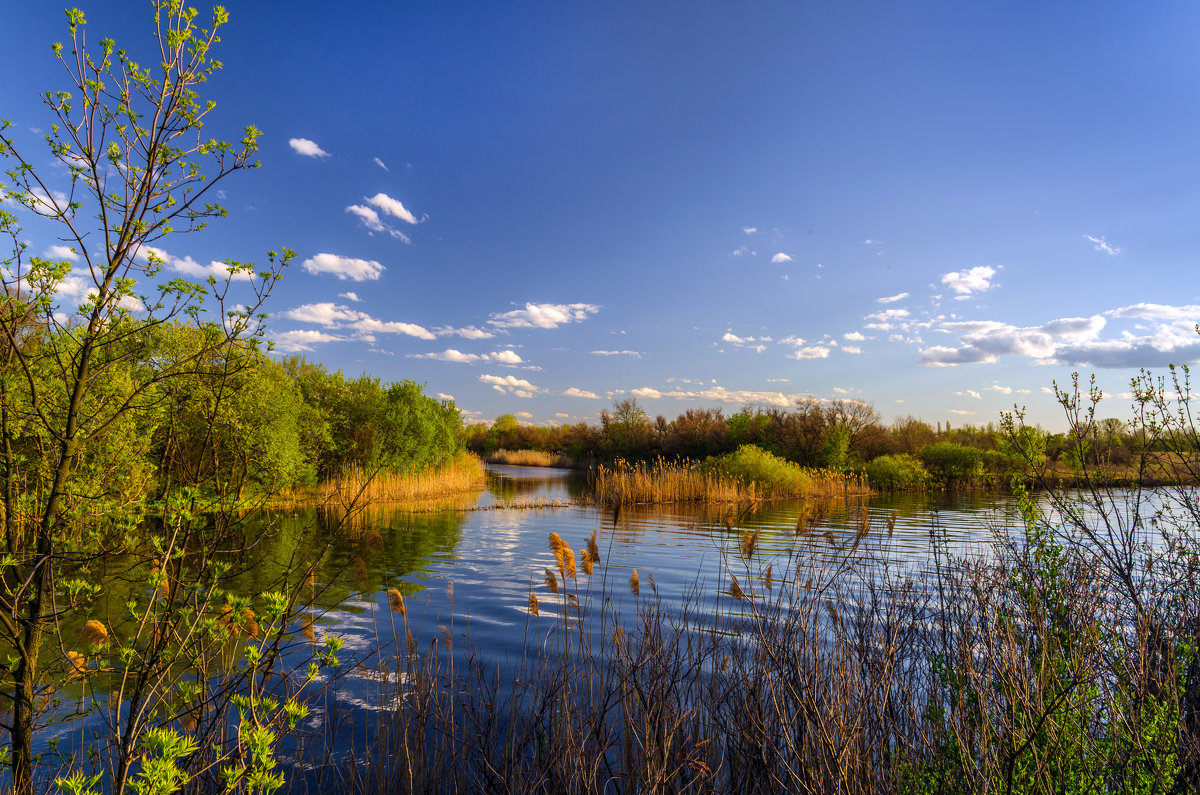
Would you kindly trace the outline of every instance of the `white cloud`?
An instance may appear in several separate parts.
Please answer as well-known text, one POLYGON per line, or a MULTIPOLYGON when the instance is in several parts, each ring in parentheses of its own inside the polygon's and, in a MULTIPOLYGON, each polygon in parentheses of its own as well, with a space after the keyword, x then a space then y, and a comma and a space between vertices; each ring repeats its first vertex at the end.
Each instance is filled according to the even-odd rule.
POLYGON ((355 281, 377 280, 385 269, 379 262, 347 257, 326 253, 320 253, 302 262, 302 267, 311 274, 331 273, 341 280, 349 279, 355 281))
POLYGON ((973 411, 957 409, 948 409, 949 413, 957 415, 964 416, 974 415, 976 413, 973 411))
POLYGON ((636 398, 649 399, 659 399, 664 395, 659 390, 647 387, 632 389, 631 391, 631 395, 636 398))
POLYGON ((332 327, 357 320, 363 313, 329 302, 303 305, 287 311, 283 313, 283 317, 300 322, 316 324, 328 327, 332 327))
POLYGON ((454 349, 448 349, 439 353, 411 354, 407 354, 407 358, 428 359, 458 363, 474 363, 482 360, 486 357, 476 354, 467 354, 454 349))
POLYGON ((314 157, 328 157, 329 153, 320 148, 320 146, 311 140, 303 138, 293 138, 288 141, 291 148, 297 153, 305 156, 314 157))
POLYGON ((863 241, 864 245, 874 246, 881 245, 881 241, 872 239, 867 239, 863 241))
POLYGON ((339 292, 338 297, 357 303, 363 300, 358 296, 356 292, 350 291, 346 292, 340 293, 339 292))
POLYGON ((731 252, 731 256, 740 257, 748 255, 752 256, 756 256, 756 253, 744 245, 731 252))
POLYGON ((1093 249, 1107 254, 1111 256, 1116 256, 1122 253, 1123 249, 1114 246, 1108 243, 1103 235, 1098 238, 1087 234, 1082 235, 1093 244, 1093 249))
POLYGON ((513 365, 522 363, 523 359, 514 351, 511 350, 495 351, 488 357, 493 361, 513 365))
POLYGON ((827 358, 830 354, 831 348, 821 345, 813 345, 815 346, 799 347, 787 357, 800 360, 811 359, 820 359, 827 358))
POLYGON ((569 397, 575 397, 593 399, 600 399, 600 396, 593 392, 580 389, 575 387, 572 387, 565 390, 562 394, 569 397))
POLYGON ((493 338, 496 334, 473 326, 462 328, 455 328, 451 326, 443 326, 435 329, 437 336, 447 336, 454 335, 459 336, 465 339, 476 340, 493 338))
POLYGON ((373 157, 372 159, 374 163, 386 172, 390 171, 386 164, 378 157, 373 157))
POLYGON ((563 324, 582 321, 590 314, 596 314, 600 308, 595 305, 579 303, 567 305, 555 304, 542 304, 526 303, 525 309, 493 314, 489 318, 488 323, 498 328, 544 328, 551 329, 563 324))
POLYGON ((843 338, 850 341, 862 341, 866 340, 866 336, 859 332, 855 331, 843 334, 843 338))
POLYGON ((489 384, 496 390, 505 394, 511 394, 521 397, 532 397, 543 390, 524 379, 519 379, 511 375, 502 377, 493 375, 482 375, 477 379, 482 383, 489 384))
POLYGON ((358 217, 363 225, 372 235, 378 232, 387 234, 406 243, 411 243, 411 239, 401 231, 393 228, 383 222, 377 212, 372 208, 359 205, 351 205, 346 207, 346 211, 358 217))
POLYGON ((868 315, 867 318, 876 320, 882 323, 888 323, 906 318, 910 316, 910 311, 903 309, 890 309, 868 315))
POLYGON ((395 321, 381 321, 364 312, 328 302, 303 305, 283 313, 283 317, 300 322, 319 324, 328 328, 349 329, 357 332, 356 338, 372 342, 376 333, 400 334, 427 340, 434 340, 437 336, 419 325, 395 321))
POLYGON ((778 252, 772 256, 771 261, 773 263, 781 263, 790 262, 794 259, 789 255, 783 252, 778 252))
POLYGON ((1175 306, 1150 303, 1138 303, 1105 312, 1108 316, 1118 318, 1131 318, 1157 320, 1186 320, 1190 322, 1200 322, 1200 306, 1192 305, 1175 306))
POLYGON ((982 396, 981 393, 975 390, 967 389, 967 390, 954 392, 956 395, 969 397, 974 399, 981 400, 982 396))
POLYGON ((860 354, 863 352, 861 347, 857 346, 844 346, 842 349, 845 353, 850 354, 860 354))
POLYGON ((381 192, 372 197, 365 199, 368 203, 386 214, 414 225, 418 223, 418 219, 398 200, 391 197, 381 192))
MULTIPOLYGON (((189 256, 181 258, 170 254, 164 250, 153 246, 144 246, 135 255, 136 259, 148 262, 153 258, 156 262, 170 270, 198 279, 207 279, 211 277, 219 281, 223 281, 230 278, 230 270, 228 264, 212 261, 207 266, 197 262, 189 256)), ((233 277, 232 281, 250 281, 254 278, 250 272, 241 270, 233 277)))
POLYGON ((71 247, 60 245, 50 245, 42 256, 55 261, 69 261, 75 263, 81 261, 81 255, 73 251, 71 247))
POLYGON ((1013 354, 1041 360, 1054 358, 1067 349, 1093 343, 1105 326, 1106 320, 1098 314, 1087 318, 1074 318, 1058 319, 1036 327, 1019 327, 994 321, 961 321, 944 323, 941 328, 959 334, 959 347, 933 346, 922 351, 922 361, 928 365, 945 365, 994 362, 999 356, 1013 354))
POLYGON ((1013 394, 1013 389, 1010 387, 994 384, 984 388, 984 391, 994 391, 1001 394, 1008 395, 1013 394))
POLYGON ((592 350, 589 354, 603 356, 629 356, 637 358, 641 358, 642 354, 641 352, 630 350, 592 350))
POLYGON ((275 343, 275 349, 285 353, 291 353, 314 350, 312 344, 340 341, 342 338, 323 332, 315 330, 294 330, 276 333, 272 337, 275 343))
POLYGON ((753 234, 758 231, 757 227, 750 226, 746 226, 741 230, 746 234, 753 234))
POLYGON ((941 283, 946 285, 953 291, 961 296, 968 296, 974 293, 986 291, 995 286, 990 280, 996 275, 996 269, 988 266, 976 266, 967 271, 961 272, 951 272, 942 276, 941 283))
POLYGON ((907 292, 902 292, 893 296, 883 297, 876 299, 876 303, 884 304, 893 303, 908 298, 910 294, 907 292))

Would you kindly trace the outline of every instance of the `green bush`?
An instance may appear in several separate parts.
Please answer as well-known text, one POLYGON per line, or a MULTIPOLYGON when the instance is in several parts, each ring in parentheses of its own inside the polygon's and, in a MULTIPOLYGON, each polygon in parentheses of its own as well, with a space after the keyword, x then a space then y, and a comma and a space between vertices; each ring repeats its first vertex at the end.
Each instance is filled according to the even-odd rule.
POLYGON ((734 478, 744 483, 756 482, 760 493, 765 494, 772 492, 801 493, 807 489, 811 479, 802 467, 753 445, 740 445, 735 451, 706 459, 699 465, 702 472, 734 478))
POLYGON ((879 489, 892 490, 918 489, 926 486, 931 476, 921 461, 912 455, 904 454, 889 455, 878 456, 863 468, 871 484, 879 489))

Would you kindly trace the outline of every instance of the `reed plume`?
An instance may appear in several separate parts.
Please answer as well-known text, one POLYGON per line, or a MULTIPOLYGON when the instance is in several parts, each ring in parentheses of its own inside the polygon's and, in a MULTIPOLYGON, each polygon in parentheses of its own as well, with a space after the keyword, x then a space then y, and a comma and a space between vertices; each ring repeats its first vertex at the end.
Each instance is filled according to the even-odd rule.
POLYGON ((552 571, 548 568, 546 568, 544 581, 547 588, 552 594, 556 594, 559 592, 557 579, 552 571))
POLYGON ((731 575, 731 582, 729 590, 730 595, 735 599, 741 601, 744 597, 744 593, 740 587, 736 578, 736 576, 731 575))
POLYGON ((629 582, 631 591, 636 596, 640 594, 640 581, 638 573, 636 569, 633 569, 629 582))
POLYGON ((82 636, 93 646, 97 646, 103 644, 108 638, 109 632, 105 625, 97 620, 93 619, 86 622, 81 631, 82 636))
POLYGON ((71 680, 81 678, 85 676, 87 672, 87 660, 85 656, 80 653, 73 651, 68 651, 66 654, 69 668, 68 679, 71 680))
POLYGON ((406 615, 406 606, 403 594, 399 589, 394 588, 387 590, 387 596, 390 609, 394 612, 406 615))
POLYGON ((530 613, 535 616, 539 616, 539 602, 534 592, 530 590, 528 602, 528 608, 530 613))

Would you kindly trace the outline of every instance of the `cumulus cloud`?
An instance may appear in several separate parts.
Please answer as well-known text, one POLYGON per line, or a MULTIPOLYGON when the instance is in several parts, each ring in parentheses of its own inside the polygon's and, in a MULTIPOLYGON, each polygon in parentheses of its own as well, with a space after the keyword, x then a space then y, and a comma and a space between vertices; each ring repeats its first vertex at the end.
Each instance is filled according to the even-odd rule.
POLYGON ((470 326, 463 328, 457 328, 450 326, 443 326, 435 329, 435 333, 439 336, 459 336, 465 339, 476 340, 493 338, 495 334, 489 331, 470 326))
POLYGON ((418 219, 406 208, 400 200, 391 197, 382 192, 366 199, 369 204, 385 214, 414 225, 419 223, 418 219))
POLYGON ((716 402, 741 406, 749 404, 788 407, 795 405, 796 401, 802 399, 810 399, 811 395, 807 393, 785 393, 774 391, 740 390, 730 390, 720 386, 713 386, 708 388, 697 390, 660 390, 648 387, 644 387, 630 391, 634 396, 655 399, 663 398, 711 403, 716 402))
POLYGON ((957 415, 964 416, 974 415, 976 413, 973 411, 957 409, 948 409, 949 413, 957 415))
POLYGON ((1054 320, 1040 326, 1020 327, 994 321, 960 321, 942 323, 942 329, 959 335, 959 346, 932 346, 921 351, 923 363, 929 365, 946 365, 995 362, 1002 355, 1019 355, 1039 360, 1062 359, 1065 353, 1070 360, 1076 358, 1070 351, 1079 351, 1093 344, 1107 323, 1103 316, 1094 315, 1087 318, 1070 318, 1054 320))
POLYGON ((363 301, 355 292, 351 291, 346 291, 348 292, 339 293, 338 297, 357 303, 363 301))
POLYGON ((746 234, 753 234, 758 231, 757 227, 750 226, 746 226, 741 230, 746 234))
POLYGON ((829 358, 831 348, 821 345, 815 345, 813 346, 799 347, 787 356, 799 360, 829 358))
POLYGON ((860 354, 863 352, 861 347, 857 346, 844 346, 842 349, 844 353, 851 354, 860 354))
POLYGON ((642 387, 631 390, 631 395, 636 398, 649 399, 659 399, 663 396, 662 392, 656 389, 647 387, 642 387))
POLYGON ((960 272, 956 271, 948 273, 942 276, 941 283, 945 285, 960 296, 964 297, 991 289, 994 285, 991 280, 996 275, 996 269, 988 266, 976 266, 967 271, 960 272))
POLYGON ((340 280, 349 279, 355 281, 377 280, 385 269, 379 262, 348 257, 327 253, 320 253, 302 262, 302 267, 311 274, 316 275, 323 273, 329 273, 335 275, 340 280))
POLYGON ((390 170, 386 164, 378 157, 373 157, 372 159, 374 163, 386 172, 389 172, 390 170))
POLYGON ((421 354, 407 354, 407 358, 427 359, 458 363, 495 362, 501 364, 514 365, 522 363, 523 359, 515 352, 511 350, 498 351, 488 354, 480 354, 464 353, 454 349, 448 349, 444 351, 421 354))
MULTIPOLYGON (((211 277, 219 281, 223 281, 231 278, 230 267, 225 263, 213 261, 206 265, 202 264, 187 256, 181 258, 170 254, 164 250, 153 246, 143 246, 135 256, 140 260, 148 262, 152 260, 172 271, 197 279, 207 279, 211 277)), ((254 278, 249 271, 240 270, 231 276, 233 281, 250 281, 254 278)))
POLYGON ((43 254, 43 256, 54 261, 69 261, 75 263, 81 261, 82 257, 70 247, 61 245, 50 245, 43 254))
POLYGON ((305 138, 291 138, 288 142, 290 147, 298 154, 311 157, 328 157, 329 153, 325 151, 317 144, 313 141, 305 138))
POLYGON ((329 302, 323 302, 299 306, 283 313, 284 317, 295 321, 315 324, 335 329, 354 331, 354 338, 374 342, 378 333, 407 335, 426 340, 434 340, 437 336, 419 325, 395 321, 383 321, 373 317, 367 313, 329 302))
POLYGON ((783 252, 778 252, 772 256, 771 261, 773 263, 781 263, 790 262, 794 259, 789 255, 783 252))
POLYGON ((756 352, 761 353, 767 349, 764 343, 772 341, 772 338, 768 336, 756 337, 750 336, 744 337, 734 334, 729 330, 722 336, 721 341, 738 347, 742 347, 750 349, 756 352))
POLYGON ((630 350, 592 350, 589 354, 603 356, 629 356, 637 358, 641 358, 642 354, 641 352, 630 350))
POLYGON ((888 323, 906 318, 910 316, 910 311, 903 309, 889 309, 880 312, 871 314, 866 318, 876 320, 882 323, 888 323))
POLYGON ((527 303, 524 309, 492 314, 487 323, 498 328, 541 328, 552 329, 564 324, 583 321, 589 315, 599 312, 599 306, 580 303, 566 305, 558 304, 541 304, 527 303))
POLYGON ((907 292, 902 292, 893 296, 883 297, 876 299, 876 303, 884 304, 893 303, 908 298, 910 294, 907 292))
POLYGON ((1122 253, 1123 249, 1112 245, 1107 242, 1103 235, 1098 238, 1084 233, 1083 237, 1093 244, 1093 249, 1107 254, 1111 256, 1116 256, 1122 253))
POLYGON ((862 341, 866 340, 866 336, 859 332, 855 331, 843 334, 843 338, 850 341, 862 341))
POLYGON ((1150 303, 1138 303, 1105 312, 1108 316, 1116 318, 1130 318, 1156 320, 1185 320, 1191 322, 1200 322, 1200 306, 1192 305, 1175 306, 1150 303))
POLYGON ((562 392, 562 395, 570 397, 575 397, 593 399, 600 399, 599 395, 593 392, 573 387, 571 387, 562 392))
POLYGON ((543 390, 524 379, 519 379, 511 375, 507 376, 485 375, 479 376, 478 380, 482 383, 490 385, 494 389, 504 394, 511 394, 519 397, 528 398, 533 397, 543 390))
POLYGON ((410 243, 411 239, 401 231, 393 228, 383 222, 378 213, 372 208, 359 205, 349 205, 345 211, 358 217, 363 226, 370 234, 385 233, 406 243, 410 243))
POLYGON ((313 344, 341 341, 341 337, 315 330, 294 330, 290 331, 279 332, 272 335, 276 350, 286 353, 292 353, 304 351, 314 351, 313 344))

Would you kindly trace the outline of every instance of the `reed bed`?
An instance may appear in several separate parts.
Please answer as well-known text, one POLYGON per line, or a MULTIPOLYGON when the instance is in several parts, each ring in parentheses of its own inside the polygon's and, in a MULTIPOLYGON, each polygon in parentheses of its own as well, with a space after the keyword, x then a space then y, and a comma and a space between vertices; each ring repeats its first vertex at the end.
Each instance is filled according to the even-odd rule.
POLYGON ((323 504, 351 504, 432 501, 480 491, 487 483, 482 461, 468 452, 441 468, 418 472, 367 471, 359 467, 351 467, 319 485, 314 492, 314 499, 323 504))
POLYGON ((487 463, 492 464, 518 466, 549 467, 570 467, 573 463, 563 455, 528 449, 514 450, 501 449, 489 454, 486 458, 487 463))
POLYGON ((650 462, 631 462, 619 460, 610 466, 599 466, 590 471, 586 494, 592 502, 609 505, 654 504, 691 502, 712 503, 741 503, 777 499, 827 498, 871 494, 872 490, 866 480, 858 475, 788 464, 785 477, 758 480, 745 474, 731 474, 684 461, 660 459, 650 462))
MULTIPOLYGON (((1064 546, 1032 523, 1026 539, 1005 549, 1001 559, 946 559, 927 577, 917 578, 856 545, 842 558, 815 568, 802 539, 787 563, 729 555, 718 583, 700 583, 677 603, 665 603, 651 577, 574 569, 566 539, 550 538, 557 565, 528 595, 527 656, 505 669, 473 652, 457 659, 431 638, 396 637, 393 681, 405 686, 381 694, 393 703, 356 765, 319 766, 306 783, 310 792, 470 792, 903 793, 1190 792, 1200 786, 1200 672, 1193 649, 1200 596, 1194 569, 1174 554, 1156 559, 1157 577, 1122 578, 1105 555, 1064 546), (637 606, 631 616, 615 613, 614 589, 629 589, 637 606), (727 596, 716 616, 698 605, 705 587, 727 596)), ((579 544, 583 560, 602 559, 594 537, 579 544)))

